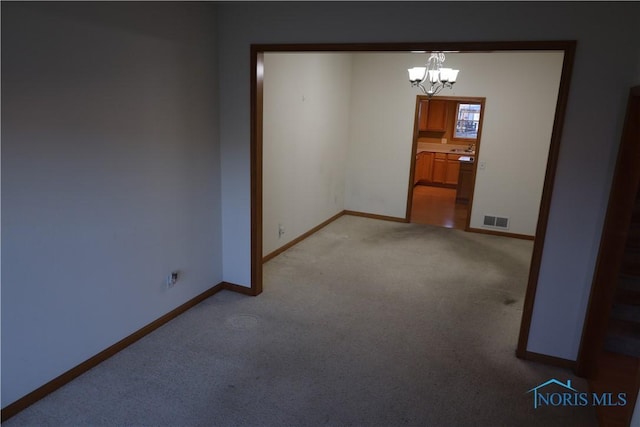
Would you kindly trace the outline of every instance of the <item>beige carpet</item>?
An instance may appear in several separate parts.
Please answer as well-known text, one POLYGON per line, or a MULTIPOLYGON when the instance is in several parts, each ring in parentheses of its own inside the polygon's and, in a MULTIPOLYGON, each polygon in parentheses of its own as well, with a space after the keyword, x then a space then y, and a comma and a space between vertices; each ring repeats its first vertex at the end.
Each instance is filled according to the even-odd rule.
POLYGON ((6 426, 32 425, 220 426, 596 426, 594 408, 533 408, 533 397, 526 391, 550 378, 571 379, 575 388, 586 391, 586 384, 570 371, 518 360, 514 356, 532 246, 532 242, 414 224, 403 224, 344 216, 265 265, 264 294, 254 298, 225 291, 209 299, 10 420, 6 426))

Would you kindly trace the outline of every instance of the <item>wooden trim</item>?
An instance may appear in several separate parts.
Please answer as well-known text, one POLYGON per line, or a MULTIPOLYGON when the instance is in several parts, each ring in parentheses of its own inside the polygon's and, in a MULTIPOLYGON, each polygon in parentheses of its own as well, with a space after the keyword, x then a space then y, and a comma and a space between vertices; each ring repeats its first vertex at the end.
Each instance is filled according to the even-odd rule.
POLYGON ((262 189, 263 145, 263 86, 264 54, 260 49, 251 45, 251 81, 250 85, 251 95, 250 107, 251 115, 251 148, 250 152, 251 162, 251 276, 250 285, 254 296, 262 293, 262 267, 263 263, 262 259, 263 233, 262 217, 263 193, 262 189))
POLYGON ((545 240, 557 165, 568 98, 576 47, 576 41, 568 41, 563 43, 564 56, 557 102, 546 170, 535 236, 529 277, 525 297, 521 324, 516 353, 518 357, 524 358, 527 351, 531 323, 545 240))
POLYGON ((465 103, 482 104, 486 99, 486 97, 464 96, 434 96, 430 98, 425 95, 417 95, 418 101, 425 100, 435 100, 450 101, 454 101, 460 103, 465 103))
POLYGON ((501 231, 497 230, 490 230, 486 229, 474 228, 468 227, 466 231, 483 234, 499 236, 514 238, 533 241, 535 240, 535 236, 506 232, 501 231))
POLYGON ((570 360, 553 356, 546 355, 534 352, 529 351, 525 351, 522 356, 517 356, 522 359, 560 367, 569 369, 574 370, 577 362, 570 360))
POLYGON ((343 214, 348 215, 362 217, 381 220, 396 222, 408 223, 409 221, 405 218, 374 214, 355 211, 345 210, 343 214))
POLYGON ((473 163, 472 169, 471 184, 471 191, 469 196, 468 205, 468 209, 465 227, 465 231, 469 231, 471 227, 470 228, 471 217, 473 205, 475 190, 475 186, 480 153, 484 118, 485 116, 486 102, 486 98, 479 98, 479 103, 481 104, 480 121, 479 119, 478 131, 476 140, 475 159, 473 163))
POLYGON ((591 378, 596 375, 598 360, 604 345, 610 313, 614 299, 629 229, 632 219, 632 213, 640 185, 640 170, 637 165, 640 158, 640 144, 637 136, 640 132, 640 85, 631 89, 628 100, 625 121, 620 145, 618 150, 615 170, 611 185, 606 216, 604 221, 597 261, 592 283, 588 309, 583 329, 577 368, 578 375, 591 378))
POLYGON ((4 422, 18 413, 76 378, 119 352, 201 302, 224 289, 228 289, 223 281, 195 297, 133 333, 83 362, 67 371, 33 391, 5 407, 1 411, 0 420, 4 422))
POLYGON ((409 223, 411 215, 413 198, 413 191, 415 184, 416 162, 416 156, 419 131, 419 119, 420 97, 416 96, 416 103, 414 111, 414 124, 412 144, 410 167, 409 181, 407 193, 407 197, 405 217, 405 222, 409 223))
POLYGON ((566 50, 575 41, 557 40, 540 40, 538 41, 489 41, 467 42, 417 42, 385 43, 328 43, 290 44, 253 44, 252 47, 258 52, 363 52, 389 52, 398 51, 402 52, 413 51, 440 51, 481 52, 508 51, 566 50))
MULTIPOLYGON (((516 355, 523 358, 526 354, 532 314, 539 275, 558 158, 576 47, 576 40, 544 40, 540 41, 449 42, 376 43, 316 44, 251 44, 251 212, 251 266, 252 288, 262 291, 262 264, 261 260, 262 242, 262 107, 262 76, 263 56, 265 52, 381 52, 424 50, 447 50, 469 52, 520 51, 556 50, 565 52, 557 103, 537 226, 533 252, 516 355), (260 78, 256 77, 260 70, 260 78)), ((470 204, 474 203, 471 195, 470 204)), ((409 222, 406 217, 402 222, 409 222)))
MULTIPOLYGON (((274 258, 283 252, 289 249, 318 231, 339 218, 344 215, 349 215, 396 222, 402 222, 404 223, 409 222, 404 218, 387 216, 360 212, 355 211, 343 210, 325 221, 306 232, 279 248, 264 256, 262 262, 265 263, 274 258)), ((240 286, 241 288, 250 289, 250 288, 240 286)))
POLYGON ((262 258, 262 262, 264 263, 272 259, 283 252, 287 250, 308 237, 321 229, 330 223, 334 221, 340 217, 344 215, 345 211, 341 211, 335 215, 318 225, 289 242, 277 249, 266 255, 262 258))
POLYGON ((225 290, 227 290, 245 295, 252 296, 256 296, 259 295, 255 293, 253 289, 249 287, 243 286, 228 282, 221 282, 222 288, 225 290))
MULTIPOLYGON (((440 188, 455 189, 457 188, 457 185, 451 184, 438 183, 422 181, 419 181, 419 182, 412 186, 412 189, 419 185, 424 186, 436 187, 440 188)), ((414 156, 415 158, 415 153, 414 156)))

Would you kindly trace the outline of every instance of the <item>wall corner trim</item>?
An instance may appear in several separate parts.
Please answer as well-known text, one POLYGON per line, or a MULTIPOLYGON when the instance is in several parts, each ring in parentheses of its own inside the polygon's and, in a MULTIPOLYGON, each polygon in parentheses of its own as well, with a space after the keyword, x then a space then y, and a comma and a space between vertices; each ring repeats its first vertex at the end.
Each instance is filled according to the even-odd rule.
POLYGON ((262 292, 257 292, 252 288, 245 286, 240 285, 229 282, 221 282, 222 289, 227 290, 245 295, 252 296, 257 296, 262 292))

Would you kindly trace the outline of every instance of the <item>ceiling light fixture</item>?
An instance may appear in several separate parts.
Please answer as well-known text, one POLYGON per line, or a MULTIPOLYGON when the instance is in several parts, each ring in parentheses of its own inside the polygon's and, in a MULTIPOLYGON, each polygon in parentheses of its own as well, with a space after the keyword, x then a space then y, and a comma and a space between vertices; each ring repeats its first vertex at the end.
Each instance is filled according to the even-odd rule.
POLYGON ((459 70, 448 68, 444 68, 443 64, 445 60, 445 54, 442 52, 431 52, 425 67, 415 67, 408 69, 411 86, 416 86, 420 88, 422 92, 430 98, 438 93, 444 88, 452 88, 457 79, 459 70))

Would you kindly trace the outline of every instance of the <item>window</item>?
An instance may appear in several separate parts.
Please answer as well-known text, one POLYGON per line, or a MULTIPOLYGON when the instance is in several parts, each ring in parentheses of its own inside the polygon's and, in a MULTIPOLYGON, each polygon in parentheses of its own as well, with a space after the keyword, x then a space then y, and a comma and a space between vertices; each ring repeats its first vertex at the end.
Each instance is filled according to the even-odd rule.
POLYGON ((477 139, 478 129, 481 111, 481 105, 479 104, 458 103, 454 133, 454 139, 477 139))

